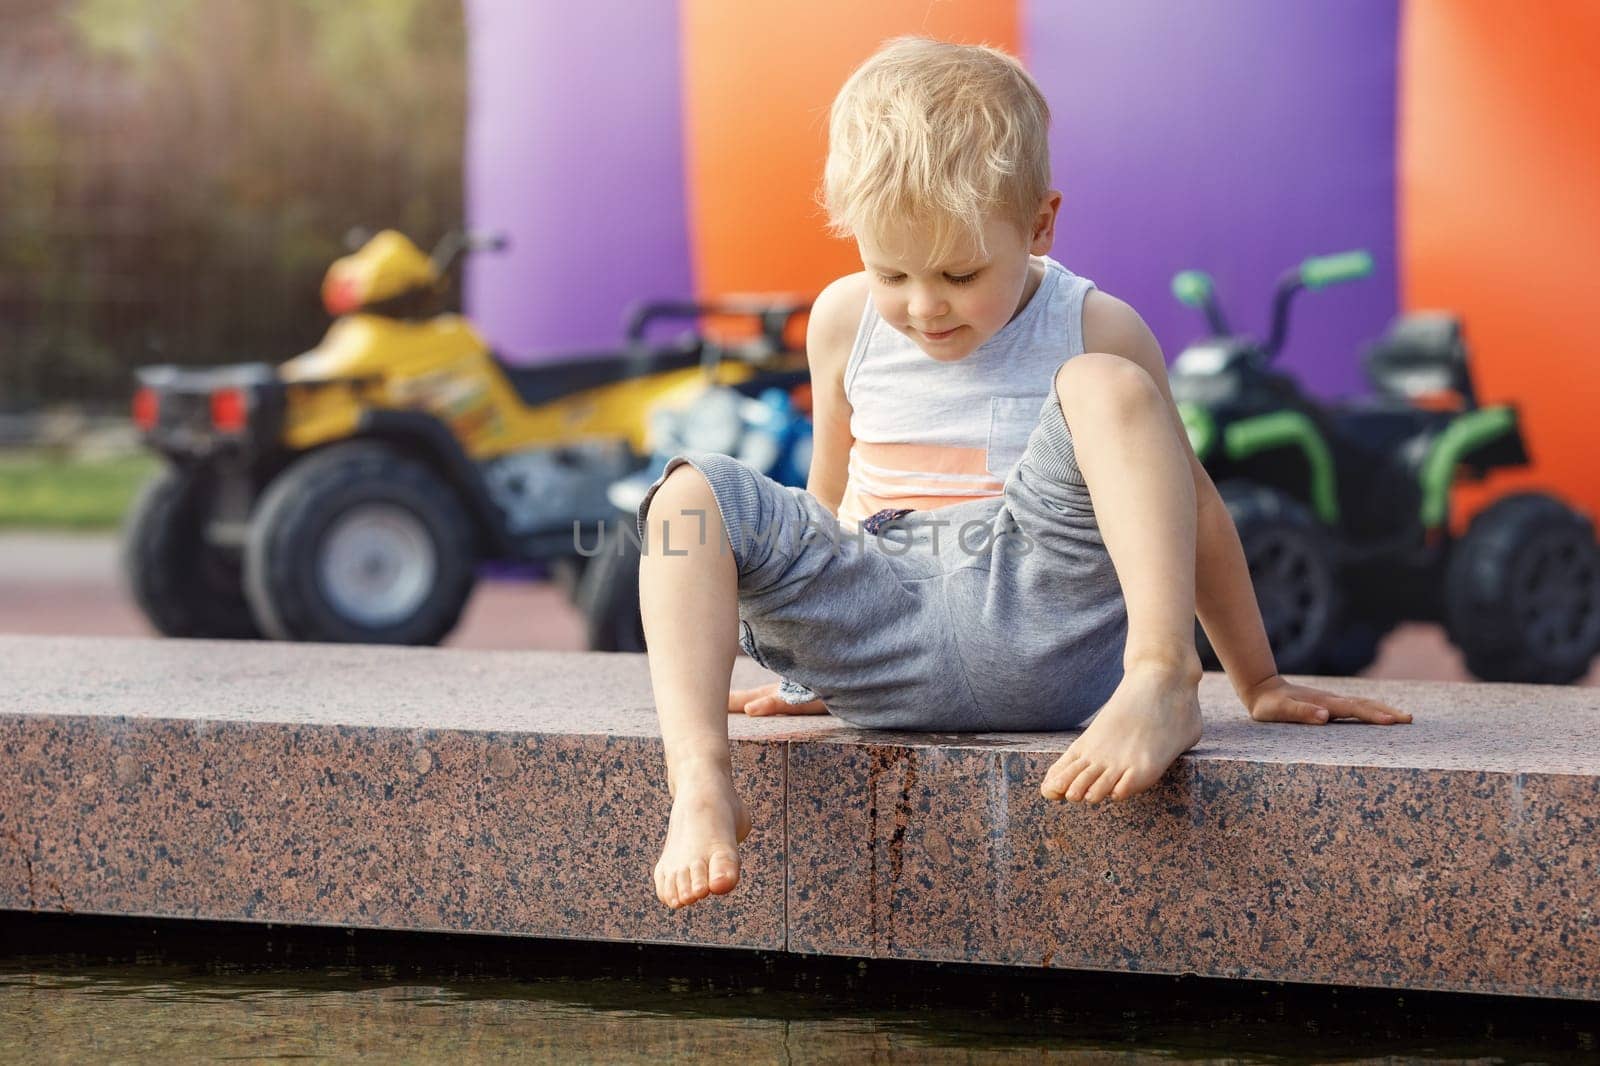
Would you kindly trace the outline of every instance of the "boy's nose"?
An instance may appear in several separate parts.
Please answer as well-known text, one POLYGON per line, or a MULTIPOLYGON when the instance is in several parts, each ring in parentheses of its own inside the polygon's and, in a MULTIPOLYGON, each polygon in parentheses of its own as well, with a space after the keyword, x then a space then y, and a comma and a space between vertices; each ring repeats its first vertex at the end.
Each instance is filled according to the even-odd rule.
POLYGON ((926 324, 938 320, 948 309, 945 301, 935 293, 925 290, 913 292, 908 303, 907 311, 910 317, 920 323, 926 324))

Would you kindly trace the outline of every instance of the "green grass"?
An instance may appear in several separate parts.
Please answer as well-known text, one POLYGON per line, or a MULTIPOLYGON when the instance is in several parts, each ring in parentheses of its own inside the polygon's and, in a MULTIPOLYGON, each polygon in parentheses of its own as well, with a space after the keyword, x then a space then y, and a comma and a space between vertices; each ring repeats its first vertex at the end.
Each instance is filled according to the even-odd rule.
POLYGON ((12 453, 0 452, 0 529, 49 529, 104 530, 115 529, 139 488, 159 469, 160 460, 152 455, 136 454, 100 459, 74 459, 36 450, 12 453))

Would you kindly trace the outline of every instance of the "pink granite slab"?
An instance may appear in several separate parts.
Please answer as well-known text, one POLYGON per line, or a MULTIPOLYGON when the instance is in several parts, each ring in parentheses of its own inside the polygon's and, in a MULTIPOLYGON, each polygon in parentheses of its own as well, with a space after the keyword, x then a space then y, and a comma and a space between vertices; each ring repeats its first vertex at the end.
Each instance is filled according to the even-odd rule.
POLYGON ((1576 997, 1600 999, 1600 694, 1580 688, 1329 681, 1339 691, 1382 699, 1415 713, 1412 726, 1265 726, 1250 722, 1221 675, 1201 686, 1206 736, 1153 791, 1126 803, 1085 807, 1046 801, 1037 791, 1046 771, 1077 733, 973 736, 841 732, 789 742, 789 948, 795 951, 1576 997))
MULTIPOLYGON (((644 658, 231 643, 0 638, 0 907, 431 930, 461 930, 633 941, 782 948, 784 747, 758 738, 794 733, 796 720, 733 718, 733 766, 755 827, 744 847, 745 883, 724 905, 671 912, 655 899, 651 877, 669 807, 644 658)), ((814 731, 838 728, 828 719, 807 720, 814 731)), ((762 676, 741 663, 743 682, 762 676)))
POLYGON ((789 949, 819 953, 1538 995, 1600 999, 1600 879, 1596 867, 1600 779, 1562 774, 1511 774, 1188 759, 1155 790, 1130 802, 1087 808, 1043 800, 1037 786, 1055 754, 997 749, 797 742, 790 745, 789 949))
MULTIPOLYGON (((779 948, 803 952, 1240 977, 1600 999, 1600 694, 1585 689, 1347 681, 1336 687, 1401 704, 1418 718, 1408 728, 1260 726, 1249 721, 1220 675, 1201 686, 1207 734, 1154 791, 1125 804, 1087 808, 1043 801, 1037 784, 1075 733, 956 735, 859 732, 829 718, 730 719, 735 775, 756 827, 744 847, 745 881, 736 893, 675 914, 658 905, 649 879, 668 811, 645 660, 634 656, 0 637, 0 907, 779 948)), ((741 659, 734 681, 752 685, 767 676, 741 659)))
POLYGON ((0 875, 0 906, 120 914, 459 931, 778 948, 783 945, 783 747, 740 742, 734 746, 734 770, 757 827, 745 843, 746 889, 722 907, 670 912, 655 899, 650 877, 669 810, 658 745, 639 739, 386 729, 144 721, 135 728, 93 717, 0 722, 0 751, 11 769, 0 772, 7 809, 0 875))

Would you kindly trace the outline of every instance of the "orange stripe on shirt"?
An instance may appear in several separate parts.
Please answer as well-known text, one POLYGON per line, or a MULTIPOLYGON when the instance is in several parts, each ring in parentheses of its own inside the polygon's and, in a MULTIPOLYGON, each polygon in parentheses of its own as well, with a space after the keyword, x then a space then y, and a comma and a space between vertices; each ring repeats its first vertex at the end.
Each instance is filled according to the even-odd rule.
POLYGON ((932 510, 958 503, 1000 495, 1005 483, 987 470, 987 449, 908 443, 878 443, 858 441, 852 446, 848 479, 838 514, 842 521, 859 522, 878 511, 892 509, 932 510))

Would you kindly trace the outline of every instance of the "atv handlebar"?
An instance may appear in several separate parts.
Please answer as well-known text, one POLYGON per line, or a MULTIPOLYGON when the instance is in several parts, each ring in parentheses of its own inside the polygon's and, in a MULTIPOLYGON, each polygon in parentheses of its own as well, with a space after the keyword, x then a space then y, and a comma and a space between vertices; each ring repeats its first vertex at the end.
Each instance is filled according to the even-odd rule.
POLYGON ((1304 288, 1315 290, 1337 283, 1365 278, 1374 270, 1371 254, 1363 249, 1305 259, 1298 267, 1288 270, 1280 277, 1273 299, 1270 335, 1262 350, 1269 361, 1280 352, 1287 336, 1289 307, 1295 293, 1304 288))
MULTIPOLYGON (((1289 307, 1295 293, 1302 289, 1316 290, 1338 283, 1366 278, 1373 272, 1374 264, 1371 254, 1363 249, 1309 258, 1280 275, 1272 302, 1270 336, 1259 349, 1264 360, 1269 361, 1279 353, 1287 337, 1289 307)), ((1227 337, 1231 334, 1216 297, 1214 282, 1209 275, 1197 270, 1186 270, 1174 276, 1171 287, 1174 295, 1181 303, 1204 312, 1213 337, 1227 337)))
POLYGON ((448 232, 436 245, 430 257, 441 278, 447 277, 459 261, 469 252, 489 251, 498 252, 507 249, 510 244, 509 238, 502 232, 459 229, 448 232))
POLYGON ((1231 332, 1215 298, 1215 287, 1212 278, 1201 270, 1186 270, 1174 276, 1172 283, 1172 290, 1176 298, 1183 304, 1200 310, 1204 313, 1213 336, 1227 336, 1231 332))
POLYGON ((1370 276, 1374 266, 1372 256, 1365 249, 1309 258, 1303 261, 1299 269, 1300 282, 1304 287, 1314 290, 1345 281, 1359 280, 1370 276))
POLYGON ((763 302, 752 300, 724 300, 705 303, 682 301, 664 301, 636 305, 628 312, 625 331, 627 344, 631 347, 643 345, 649 326, 660 321, 695 319, 710 316, 754 317, 759 321, 762 341, 773 351, 780 352, 787 348, 785 337, 789 325, 795 317, 809 311, 810 303, 805 301, 763 302))

